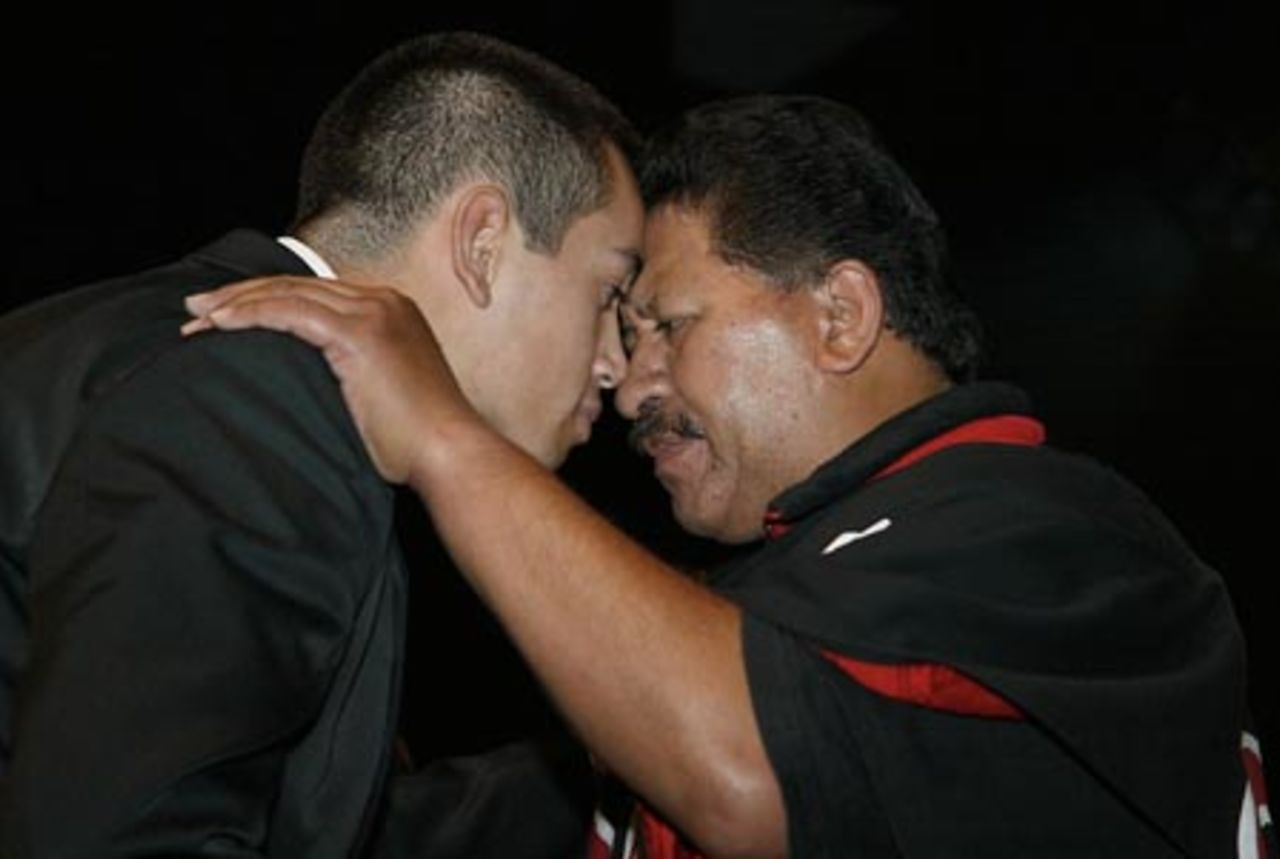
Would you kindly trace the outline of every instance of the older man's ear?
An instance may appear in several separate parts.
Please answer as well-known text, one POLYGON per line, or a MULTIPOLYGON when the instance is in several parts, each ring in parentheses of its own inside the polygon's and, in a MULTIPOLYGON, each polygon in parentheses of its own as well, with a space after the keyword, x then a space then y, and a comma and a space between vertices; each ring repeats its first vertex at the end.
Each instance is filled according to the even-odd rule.
POLYGON ((820 285, 814 289, 814 298, 818 305, 820 331, 817 360, 818 366, 827 372, 848 373, 860 368, 871 353, 884 327, 884 310, 881 289, 875 272, 859 260, 850 259, 838 262, 831 267, 820 285))

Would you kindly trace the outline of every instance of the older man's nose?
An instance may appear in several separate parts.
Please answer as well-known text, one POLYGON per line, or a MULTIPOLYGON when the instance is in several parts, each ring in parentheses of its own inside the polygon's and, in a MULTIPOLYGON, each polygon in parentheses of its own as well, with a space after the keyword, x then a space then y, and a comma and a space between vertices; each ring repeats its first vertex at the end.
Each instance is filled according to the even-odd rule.
POLYGON ((630 357, 626 378, 619 386, 615 398, 615 406, 623 416, 633 420, 639 415, 641 404, 651 400, 661 401, 669 394, 670 390, 667 362, 666 346, 656 338, 641 337, 630 357))

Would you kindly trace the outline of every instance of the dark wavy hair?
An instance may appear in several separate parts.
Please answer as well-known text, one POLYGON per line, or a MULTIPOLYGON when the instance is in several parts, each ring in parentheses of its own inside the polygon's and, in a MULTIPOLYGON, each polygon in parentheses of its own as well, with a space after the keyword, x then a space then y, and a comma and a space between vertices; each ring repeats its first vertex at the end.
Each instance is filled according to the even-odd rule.
POLYGON ((708 218, 715 248, 728 263, 749 266, 783 289, 818 283, 838 260, 857 258, 877 273, 886 307, 887 325, 938 363, 952 380, 965 381, 975 377, 982 352, 979 320, 956 293, 951 279, 945 233, 935 212, 856 110, 832 100, 810 96, 747 96, 712 102, 693 108, 649 140, 642 163, 640 183, 649 207, 672 203, 702 211, 708 218))

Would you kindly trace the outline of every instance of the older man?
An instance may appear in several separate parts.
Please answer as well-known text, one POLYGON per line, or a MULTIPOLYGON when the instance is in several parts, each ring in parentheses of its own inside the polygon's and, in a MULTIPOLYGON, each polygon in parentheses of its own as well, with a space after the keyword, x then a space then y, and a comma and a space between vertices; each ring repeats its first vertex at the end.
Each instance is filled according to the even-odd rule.
MULTIPOLYGON (((303 161, 297 219, 286 238, 239 230, 169 266, 55 296, 0 319, 0 735, 0 851, 6 858, 137 855, 349 857, 365 853, 382 823, 399 705, 406 581, 393 527, 393 494, 369 460, 325 363, 307 346, 271 333, 185 340, 176 332, 184 294, 257 274, 308 273, 390 285, 428 316, 473 407, 521 451, 551 467, 588 436, 601 407, 599 389, 615 385, 624 372, 614 301, 636 271, 644 210, 624 154, 632 135, 620 112, 587 84, 527 51, 474 34, 438 34, 410 41, 377 58, 334 100, 317 127, 303 161)), ((444 817, 433 831, 420 802, 398 819, 394 843, 435 855, 480 856, 493 822, 464 816, 484 803, 485 789, 458 767, 413 794, 444 817)), ((515 796, 508 810, 538 814, 529 796, 515 796)), ((559 848, 528 842, 529 855, 557 855, 559 848)))
MULTIPOLYGON (((1260 782, 1247 782, 1243 643, 1224 587, 1137 489, 1090 460, 1051 449, 1023 394, 1005 385, 971 382, 979 350, 974 320, 947 285, 944 234, 930 207, 853 111, 823 99, 759 97, 697 107, 656 141, 641 178, 649 204, 644 267, 624 310, 631 365, 618 397, 684 528, 728 543, 765 542, 703 589, 626 539, 539 467, 482 424, 421 336, 369 337, 366 316, 387 316, 387 297, 339 295, 323 284, 246 284, 190 303, 206 325, 288 327, 321 347, 343 380, 372 452, 388 479, 408 482, 425 501, 465 575, 493 609, 598 757, 643 799, 637 818, 647 856, 891 856, 1024 855, 1226 856, 1258 846, 1260 782), (468 499, 458 504, 452 488, 465 480, 468 499)), ((414 333, 421 324, 402 306, 388 329, 414 333)), ((621 847, 619 827, 601 827, 621 847)))

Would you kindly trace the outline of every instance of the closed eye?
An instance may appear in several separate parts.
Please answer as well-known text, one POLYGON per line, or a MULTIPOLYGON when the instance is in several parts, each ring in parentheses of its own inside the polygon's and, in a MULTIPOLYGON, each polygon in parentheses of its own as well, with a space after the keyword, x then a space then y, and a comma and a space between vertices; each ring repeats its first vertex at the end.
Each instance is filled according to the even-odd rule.
POLYGON ((669 336, 679 331, 693 317, 683 316, 661 319, 656 319, 654 327, 656 332, 664 336, 669 336))
POLYGON ((607 285, 603 302, 600 309, 602 313, 616 308, 626 299, 627 291, 624 285, 617 283, 607 285))
POLYGON ((642 334, 652 333, 668 341, 697 317, 693 315, 686 315, 667 317, 652 315, 647 311, 639 310, 632 305, 626 305, 624 296, 624 309, 619 314, 619 330, 624 350, 629 356, 634 353, 642 334))

